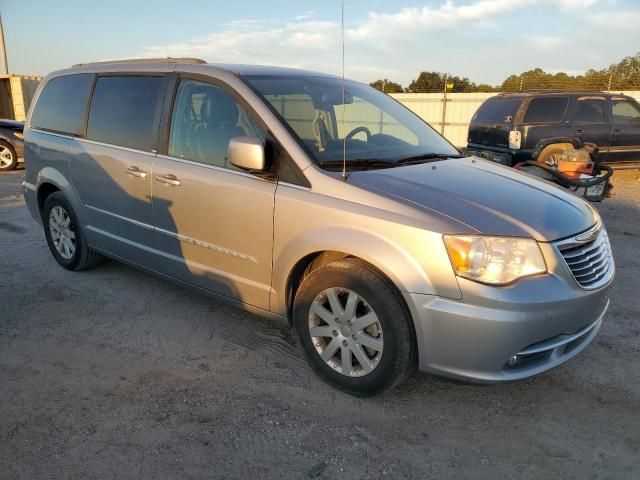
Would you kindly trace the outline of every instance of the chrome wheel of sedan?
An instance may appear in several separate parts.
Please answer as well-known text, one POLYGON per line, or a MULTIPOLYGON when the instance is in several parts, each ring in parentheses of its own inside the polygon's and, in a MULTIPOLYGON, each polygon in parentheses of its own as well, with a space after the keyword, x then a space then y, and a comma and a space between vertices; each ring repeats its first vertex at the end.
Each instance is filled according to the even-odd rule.
POLYGON ((4 145, 0 145, 0 168, 7 168, 13 165, 14 161, 14 157, 13 153, 10 148, 4 145))
POLYGON ((308 318, 310 335, 314 346, 319 355, 330 367, 346 376, 359 377, 371 373, 378 365, 382 356, 384 344, 382 327, 377 315, 368 303, 358 294, 351 290, 337 287, 327 289, 319 293, 312 302, 308 318))
POLYGON ((70 215, 62 206, 56 205, 51 210, 49 216, 49 227, 52 241, 58 253, 62 257, 66 260, 70 260, 74 256, 76 249, 76 237, 70 215))

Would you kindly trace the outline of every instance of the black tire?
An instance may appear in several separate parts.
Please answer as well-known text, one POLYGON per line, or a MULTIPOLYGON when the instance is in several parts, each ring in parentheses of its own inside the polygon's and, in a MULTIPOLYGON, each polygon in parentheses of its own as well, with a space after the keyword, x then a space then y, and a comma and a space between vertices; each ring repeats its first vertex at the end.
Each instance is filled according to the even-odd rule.
POLYGON ((11 160, 9 164, 3 166, 0 162, 0 171, 10 171, 16 168, 18 164, 18 158, 17 153, 14 147, 9 143, 3 140, 0 140, 0 146, 5 148, 9 150, 11 156, 11 160))
POLYGON ((568 149, 573 148, 573 146, 569 144, 552 144, 547 146, 541 151, 536 160, 537 162, 549 165, 553 163, 546 163, 552 161, 554 156, 560 154, 564 153, 564 151, 568 149))
POLYGON ((319 377, 331 385, 347 393, 358 396, 371 396, 393 388, 404 380, 411 372, 414 362, 416 348, 413 338, 411 321, 399 295, 386 279, 381 276, 377 271, 362 261, 347 258, 316 269, 306 277, 295 296, 293 308, 293 320, 306 360, 319 377), (309 318, 314 299, 328 288, 348 289, 358 294, 371 308, 377 316, 382 329, 383 343, 383 350, 375 368, 368 373, 357 377, 347 376, 338 371, 322 359, 313 342, 310 332, 309 318))
POLYGON ((42 217, 45 234, 48 245, 53 256, 60 265, 66 269, 76 271, 87 269, 94 267, 101 263, 104 259, 104 257, 90 248, 80 227, 75 213, 62 193, 58 192, 53 192, 46 199, 42 213, 42 217), (67 212, 70 219, 69 229, 75 234, 75 251, 70 258, 63 257, 56 247, 53 240, 50 226, 52 209, 57 206, 61 207, 67 212))

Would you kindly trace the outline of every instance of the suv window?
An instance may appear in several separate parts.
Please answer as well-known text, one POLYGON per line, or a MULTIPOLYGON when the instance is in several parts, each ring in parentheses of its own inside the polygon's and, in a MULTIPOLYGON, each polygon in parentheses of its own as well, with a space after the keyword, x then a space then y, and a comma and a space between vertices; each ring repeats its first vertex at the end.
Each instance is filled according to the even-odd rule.
POLYGON ((258 126, 247 111, 227 92, 218 86, 194 80, 180 80, 172 114, 169 140, 168 155, 226 168, 236 169, 227 159, 229 142, 234 136, 256 136, 265 140, 266 136, 262 129, 258 126))
POLYGON ((515 115, 519 107, 522 102, 522 98, 508 98, 494 97, 484 102, 477 111, 472 120, 472 123, 489 123, 493 124, 504 123, 510 123, 515 115))
POLYGON ((574 116, 574 121, 584 123, 601 123, 606 122, 605 104, 605 100, 601 98, 580 98, 577 102, 576 110, 574 116))
POLYGON ((164 77, 158 76, 104 76, 97 79, 91 103, 87 129, 87 138, 93 140, 115 145, 146 151, 155 150, 157 143, 157 131, 160 112, 164 95, 164 77))
POLYGON ((560 123, 564 118, 568 103, 568 97, 538 97, 531 100, 524 118, 524 123, 560 123))
POLYGON ((94 76, 93 74, 78 74, 54 78, 46 84, 38 100, 31 118, 31 127, 78 136, 83 135, 84 120, 89 96, 94 76))
POLYGON ((611 102, 613 124, 623 124, 640 122, 640 108, 635 104, 625 99, 617 99, 613 98, 611 102))

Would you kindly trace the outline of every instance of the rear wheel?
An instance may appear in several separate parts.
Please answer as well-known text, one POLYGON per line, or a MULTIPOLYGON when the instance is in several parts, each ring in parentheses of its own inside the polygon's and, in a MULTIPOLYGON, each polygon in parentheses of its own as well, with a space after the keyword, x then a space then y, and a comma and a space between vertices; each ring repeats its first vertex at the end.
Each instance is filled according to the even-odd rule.
POLYGON ((0 171, 8 171, 12 170, 16 167, 18 163, 18 159, 16 151, 12 145, 4 140, 0 140, 0 171))
POLYGON ((103 257, 89 247, 77 220, 76 215, 62 193, 54 192, 46 198, 42 215, 46 239, 52 254, 58 263, 63 267, 69 270, 81 270, 90 268, 101 263, 103 257))
POLYGON ((546 147, 541 151, 536 160, 541 163, 551 166, 557 165, 559 160, 562 159, 562 156, 565 150, 573 148, 573 146, 569 144, 551 144, 546 147))
POLYGON ((306 358, 311 367, 323 380, 348 393, 360 396, 373 395, 392 388, 406 378, 413 364, 414 346, 409 319, 398 296, 386 280, 370 267, 355 259, 345 259, 324 266, 314 271, 305 278, 295 297, 293 314, 295 326, 306 358))

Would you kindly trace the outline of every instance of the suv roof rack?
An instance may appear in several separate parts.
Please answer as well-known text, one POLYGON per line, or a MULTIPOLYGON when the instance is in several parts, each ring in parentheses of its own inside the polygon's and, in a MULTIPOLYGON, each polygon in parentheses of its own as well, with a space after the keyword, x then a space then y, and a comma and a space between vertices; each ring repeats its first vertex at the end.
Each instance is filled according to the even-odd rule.
POLYGON ((72 67, 79 67, 97 65, 124 64, 145 64, 164 63, 187 64, 205 64, 206 61, 196 58, 187 58, 189 57, 177 58, 168 57, 164 58, 137 58, 106 61, 83 63, 74 64, 72 67))
POLYGON ((554 94, 558 93, 569 94, 606 94, 607 92, 598 91, 594 90, 572 90, 550 89, 528 89, 523 91, 513 92, 503 92, 498 95, 515 95, 519 94, 523 95, 530 94, 540 94, 549 93, 554 94))

